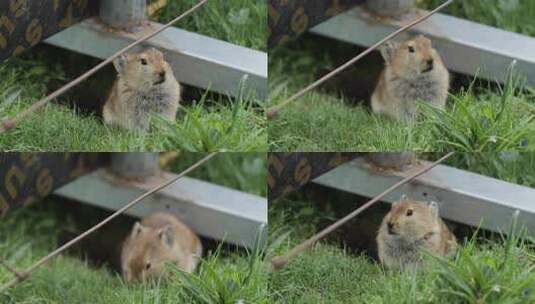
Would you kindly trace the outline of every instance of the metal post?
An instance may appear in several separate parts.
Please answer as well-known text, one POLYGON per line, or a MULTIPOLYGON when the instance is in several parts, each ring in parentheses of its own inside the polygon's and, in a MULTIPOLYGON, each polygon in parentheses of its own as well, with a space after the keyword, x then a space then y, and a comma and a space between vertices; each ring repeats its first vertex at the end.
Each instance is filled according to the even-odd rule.
POLYGON ((416 153, 412 152, 381 152, 377 153, 368 153, 364 156, 366 160, 371 163, 375 166, 385 170, 390 170, 403 171, 412 165, 416 163, 417 159, 416 153))
POLYGON ((111 157, 111 164, 110 168, 113 173, 123 178, 142 180, 155 175, 159 170, 158 153, 128 152, 130 153, 113 153, 111 157))
POLYGON ((415 0, 368 0, 367 5, 368 9, 379 15, 384 16, 393 17, 401 15, 407 13, 415 7, 415 0))
POLYGON ((143 22, 147 20, 147 7, 146 0, 101 0, 100 5, 100 16, 103 22, 112 27, 128 31, 130 32, 137 31, 143 22))

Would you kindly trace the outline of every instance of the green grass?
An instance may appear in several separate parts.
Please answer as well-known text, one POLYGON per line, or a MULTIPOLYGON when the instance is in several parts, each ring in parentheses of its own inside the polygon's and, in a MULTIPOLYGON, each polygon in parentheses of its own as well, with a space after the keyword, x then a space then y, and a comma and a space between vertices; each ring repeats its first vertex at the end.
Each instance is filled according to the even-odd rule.
MULTIPOLYGON (((518 237, 512 237, 502 241, 493 241, 483 240, 476 237, 465 242, 453 260, 447 261, 431 257, 426 258, 427 267, 417 272, 404 272, 388 271, 366 256, 353 253, 332 242, 321 242, 290 262, 286 268, 270 275, 269 286, 272 303, 515 303, 529 303, 535 300, 535 278, 534 265, 535 251, 531 244, 519 241, 518 237)), ((270 205, 270 228, 272 239, 279 238, 285 239, 273 250, 278 254, 284 253, 317 230, 316 224, 325 215, 313 204, 287 200, 270 205)))
MULTIPOLYGON (((219 153, 202 166, 191 172, 188 176, 201 179, 221 185, 249 193, 265 197, 267 196, 266 178, 267 166, 267 159, 265 153, 219 153)), ((195 162, 207 155, 203 153, 181 153, 174 161, 169 164, 167 170, 174 172, 181 172, 195 162)))
MULTIPOLYGON (((484 1, 474 0, 465 0, 461 1, 456 1, 444 10, 444 13, 449 14, 477 22, 526 35, 535 37, 535 21, 533 17, 535 14, 535 2, 530 0, 488 0, 484 1)), ((433 8, 444 2, 443 0, 424 0, 422 4, 423 8, 433 8)))
MULTIPOLYGON (((236 299, 242 299, 248 303, 266 303, 267 274, 260 268, 262 256, 261 247, 247 254, 235 250, 223 255, 218 251, 210 254, 202 260, 198 273, 190 275, 176 273, 169 281, 150 284, 126 285, 118 274, 113 273, 104 268, 98 268, 74 257, 63 255, 37 270, 30 279, 0 295, 0 303, 126 303, 236 303, 236 299), (191 295, 191 288, 204 288, 201 292, 191 295), (214 299, 211 301, 203 301, 201 297, 214 299)), ((39 205, 14 212, 0 222, 0 246, 1 257, 6 259, 9 264, 18 269, 24 269, 56 247, 60 227, 68 226, 68 223, 60 222, 52 210, 43 210, 39 205)), ((0 273, 0 282, 5 283, 13 276, 2 267, 0 273)))
MULTIPOLYGON (((350 106, 341 98, 335 98, 325 94, 313 92, 306 95, 298 102, 283 110, 278 118, 269 123, 270 151, 403 151, 407 150, 418 151, 461 151, 465 152, 482 151, 535 150, 535 105, 530 101, 531 97, 523 94, 503 96, 490 92, 477 96, 469 91, 450 97, 454 100, 445 111, 428 111, 422 120, 414 123, 398 122, 387 118, 374 115, 362 105, 350 106)), ((283 98, 290 96, 284 93, 283 98)))
MULTIPOLYGON (((171 279, 164 282, 149 284, 126 285, 119 275, 103 267, 98 268, 94 265, 69 255, 62 255, 37 270, 30 279, 16 286, 0 296, 0 303, 104 303, 108 304, 129 303, 202 303, 235 304, 237 300, 242 300, 246 303, 267 303, 267 283, 268 275, 263 266, 264 248, 257 243, 248 253, 230 248, 225 251, 220 247, 203 258, 198 271, 194 274, 188 275, 175 270, 171 279)), ((72 229, 75 225, 70 217, 64 220, 64 212, 52 198, 47 201, 14 211, 0 221, 0 256, 16 269, 24 269, 57 247, 58 239, 61 230, 72 229)), ((231 184, 233 188, 256 194, 265 193, 265 183, 261 184, 256 181, 265 176, 265 155, 248 153, 240 154, 233 153, 218 156, 203 165, 202 170, 194 171, 191 176, 227 186, 231 184), (252 181, 243 181, 239 171, 234 179, 231 170, 243 170, 243 174, 249 174, 252 181)), ((184 153, 173 163, 169 165, 169 170, 177 173, 203 155, 196 153, 184 153)), ((11 274, 0 266, 0 285, 12 278, 11 274)))
MULTIPOLYGON (((413 123, 399 122, 385 117, 372 114, 366 105, 350 105, 343 96, 338 97, 336 93, 329 93, 320 88, 308 93, 282 110, 277 118, 270 122, 268 127, 270 151, 401 151, 409 150, 418 151, 523 151, 535 149, 535 96, 530 88, 523 89, 522 83, 511 71, 508 83, 498 88, 491 88, 487 83, 477 81, 457 92, 451 92, 446 110, 442 111, 422 107, 423 118, 413 123)), ((323 69, 330 69, 334 66, 328 50, 320 47, 313 51, 302 47, 310 46, 308 40, 291 45, 278 48, 270 54, 270 105, 276 105, 313 81, 315 75, 323 69)))
MULTIPOLYGON (((191 31, 250 48, 265 51, 267 38, 267 6, 266 1, 260 0, 227 0, 223 1, 209 1, 199 10, 176 24, 175 26, 191 31)), ((197 0, 169 0, 168 5, 157 14, 156 19, 161 22, 168 22, 198 2, 197 0)))
MULTIPOLYGON (((512 183, 529 187, 535 188, 535 175, 533 169, 535 166, 535 152, 526 152, 522 153, 516 152, 497 152, 495 153, 457 153, 447 160, 445 164, 451 166, 512 183)), ((438 156, 444 154, 433 154, 429 159, 437 159, 438 156)), ((422 156, 425 158, 429 158, 429 156, 422 156)))
MULTIPOLYGON (((258 108, 259 102, 243 89, 243 94, 234 99, 219 97, 214 98, 211 94, 206 93, 197 101, 180 109, 175 123, 160 123, 156 118, 152 131, 146 134, 131 132, 104 125, 100 118, 93 115, 82 115, 69 107, 50 102, 44 109, 29 116, 12 131, 0 137, 0 149, 12 151, 151 151, 174 150, 203 151, 225 150, 230 151, 267 151, 267 135, 265 117, 258 108)), ((64 81, 64 73, 60 67, 47 62, 41 56, 29 54, 27 59, 13 58, 0 65, 0 118, 12 117, 27 108, 47 93, 46 83, 64 81)))

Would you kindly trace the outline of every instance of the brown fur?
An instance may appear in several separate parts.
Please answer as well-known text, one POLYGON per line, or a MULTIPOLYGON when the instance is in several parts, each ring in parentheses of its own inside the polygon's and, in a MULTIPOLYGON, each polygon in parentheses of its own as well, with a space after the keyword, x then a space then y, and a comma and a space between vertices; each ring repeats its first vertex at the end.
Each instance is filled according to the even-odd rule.
POLYGON ((116 125, 129 130, 148 130, 151 113, 156 113, 169 120, 174 120, 179 106, 181 90, 180 85, 176 80, 170 65, 166 62, 162 53, 152 48, 144 52, 137 54, 124 55, 114 61, 114 66, 118 72, 118 76, 112 88, 108 99, 103 107, 103 117, 106 124, 116 125))
POLYGON ((420 264, 421 258, 420 253, 423 248, 436 256, 447 256, 454 252, 457 246, 457 242, 455 237, 438 215, 438 205, 433 202, 428 204, 403 197, 393 204, 391 210, 384 218, 379 230, 377 238, 378 252, 380 260, 386 267, 393 268, 412 268, 420 264), (409 209, 413 215, 408 214, 409 209))
POLYGON ((445 108, 449 86, 449 73, 445 67, 439 54, 432 46, 431 41, 422 35, 402 43, 396 43, 390 42, 380 49, 385 61, 385 66, 371 99, 371 105, 374 113, 386 115, 396 119, 413 119, 417 114, 417 101, 426 102, 438 108, 445 108))
POLYGON ((143 218, 140 224, 138 221, 134 226, 131 233, 124 242, 121 255, 121 261, 124 279, 129 282, 139 280, 144 280, 151 279, 163 276, 166 263, 174 263, 181 269, 186 272, 194 272, 199 258, 202 254, 202 245, 199 239, 191 229, 177 219, 174 215, 166 213, 156 213, 143 218))

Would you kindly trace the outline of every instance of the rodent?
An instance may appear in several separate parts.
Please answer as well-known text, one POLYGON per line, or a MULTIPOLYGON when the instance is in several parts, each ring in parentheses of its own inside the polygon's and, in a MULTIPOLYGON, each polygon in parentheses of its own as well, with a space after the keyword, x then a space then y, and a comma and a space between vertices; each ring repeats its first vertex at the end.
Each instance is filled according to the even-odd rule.
POLYGON ((380 75, 379 80, 371 98, 371 105, 373 113, 382 114, 398 120, 411 120, 417 116, 417 101, 427 102, 438 108, 443 109, 446 103, 450 82, 450 76, 439 54, 432 46, 431 40, 419 34, 416 38, 401 43, 389 42, 379 49, 385 61, 385 67, 380 75))
POLYGON ((103 109, 103 119, 106 124, 119 126, 129 130, 139 130, 146 131, 149 127, 150 118, 153 113, 158 114, 171 121, 175 120, 181 97, 181 86, 175 78, 173 71, 169 64, 165 61, 163 53, 153 48, 152 48, 137 54, 123 54, 113 62, 118 75, 103 109))
POLYGON ((194 271, 202 254, 202 245, 200 240, 196 234, 188 227, 173 215, 168 213, 154 213, 143 218, 141 222, 136 222, 122 246, 121 259, 121 265, 123 278, 128 282, 149 280, 165 276, 165 263, 172 263, 178 266, 178 268, 185 272, 190 273, 194 271))
POLYGON ((438 204, 435 202, 426 203, 412 200, 403 195, 397 202, 393 203, 390 211, 384 218, 378 232, 377 239, 378 253, 380 262, 388 268, 401 269, 412 269, 417 267, 421 262, 421 250, 424 249, 437 256, 447 257, 454 253, 457 247, 457 242, 455 237, 448 228, 439 216, 438 204))

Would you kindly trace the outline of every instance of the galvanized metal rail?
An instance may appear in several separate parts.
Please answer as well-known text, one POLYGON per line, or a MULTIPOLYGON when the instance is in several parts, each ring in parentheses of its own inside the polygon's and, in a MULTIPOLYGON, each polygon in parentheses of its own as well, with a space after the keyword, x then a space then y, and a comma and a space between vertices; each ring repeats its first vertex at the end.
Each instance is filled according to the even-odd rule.
MULTIPOLYGON (((125 214, 140 217, 157 211, 172 212, 200 235, 210 238, 220 240, 241 246, 252 247, 262 226, 267 224, 267 199, 189 177, 183 177, 155 194, 146 198, 143 202, 125 212, 125 214)), ((105 169, 101 169, 84 176, 56 190, 53 194, 110 210, 116 210, 122 207, 124 202, 136 197, 165 180, 168 180, 177 175, 165 172, 147 178, 143 181, 129 181, 116 177, 105 169)))
MULTIPOLYGON (((398 38, 404 40, 417 33, 425 35, 432 39, 435 48, 441 53, 448 68, 456 72, 476 76, 493 81, 506 82, 508 66, 516 59, 516 71, 527 78, 528 84, 535 85, 535 38, 533 38, 443 14, 437 13, 424 22, 414 27, 398 38)), ((388 18, 378 18, 372 15, 362 7, 358 7, 336 16, 310 29, 312 33, 367 47, 373 45, 378 39, 399 28, 408 21, 426 12, 421 10, 401 16, 399 20, 388 18)))
MULTIPOLYGON (((171 27, 132 50, 139 51, 146 46, 153 46, 164 52, 166 59, 171 65, 178 81, 182 83, 237 97, 242 89, 241 83, 244 82, 243 87, 259 99, 264 100, 267 96, 267 80, 268 74, 267 53, 247 48, 187 31, 175 27, 171 27)), ((97 18, 89 18, 45 40, 49 44, 94 57, 104 59, 110 56, 120 49, 144 36, 148 32, 162 27, 164 25, 150 21, 137 32, 112 31, 97 18)))
MULTIPOLYGON (((515 211, 519 211, 518 223, 520 227, 525 227, 530 234, 535 235, 535 189, 506 182, 444 165, 438 165, 437 167, 410 182, 384 197, 384 201, 390 203, 396 201, 403 194, 415 199, 425 201, 433 200, 439 204, 441 216, 447 219, 472 226, 479 226, 487 230, 506 233, 510 224, 511 218, 515 211)), ((347 192, 369 197, 374 197, 389 185, 404 178, 428 162, 425 162, 404 172, 380 173, 370 168, 362 157, 343 165, 315 179, 314 183, 347 192)))

